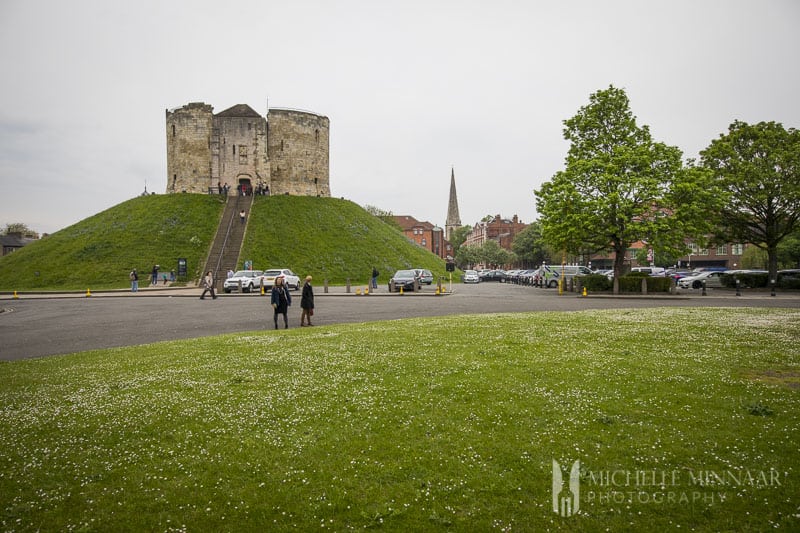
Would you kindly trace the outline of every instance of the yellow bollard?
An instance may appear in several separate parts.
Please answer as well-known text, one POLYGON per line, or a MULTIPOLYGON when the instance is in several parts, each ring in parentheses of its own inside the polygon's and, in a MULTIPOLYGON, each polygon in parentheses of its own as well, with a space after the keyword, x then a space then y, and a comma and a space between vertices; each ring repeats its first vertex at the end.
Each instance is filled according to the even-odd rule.
POLYGON ((361 290, 360 288, 356 288, 355 294, 357 295, 361 295, 361 290))
POLYGON ((435 292, 435 295, 438 295, 436 296, 440 295, 440 291, 438 287, 437 288, 435 292))
POLYGON ((403 295, 404 293, 403 286, 401 286, 400 289, 400 295, 403 295))
POLYGON ((19 299, 19 297, 16 290, 13 293, 13 299, 19 299))
POLYGON ((369 295, 369 288, 367 287, 365 287, 364 291, 364 295, 369 295))
POLYGON ((587 291, 586 287, 583 287, 582 294, 583 297, 586 297, 587 295, 587 291))
POLYGON ((262 283, 260 292, 262 296, 265 295, 265 288, 263 284, 262 283))
POLYGON ((86 295, 84 296, 88 297, 86 298, 91 297, 91 293, 89 288, 87 288, 86 295))

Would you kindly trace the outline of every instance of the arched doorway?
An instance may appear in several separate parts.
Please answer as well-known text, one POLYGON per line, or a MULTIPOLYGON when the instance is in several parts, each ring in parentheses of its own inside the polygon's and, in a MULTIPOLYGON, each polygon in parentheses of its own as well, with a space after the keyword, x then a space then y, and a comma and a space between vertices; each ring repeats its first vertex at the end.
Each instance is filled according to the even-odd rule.
POLYGON ((247 175, 241 175, 237 177, 238 182, 237 189, 240 195, 249 196, 253 194, 253 189, 250 177, 247 175))

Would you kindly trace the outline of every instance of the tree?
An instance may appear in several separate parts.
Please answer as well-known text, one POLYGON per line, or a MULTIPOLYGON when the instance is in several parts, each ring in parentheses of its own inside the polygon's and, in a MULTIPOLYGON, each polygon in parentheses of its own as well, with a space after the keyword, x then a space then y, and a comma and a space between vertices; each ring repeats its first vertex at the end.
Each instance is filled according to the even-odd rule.
POLYGON ((18 222, 16 223, 7 223, 5 228, 2 230, 0 230, 0 234, 7 235, 14 233, 20 233, 23 237, 37 239, 39 238, 39 234, 33 230, 29 228, 26 224, 18 222))
POLYGON ((455 254, 455 261, 459 268, 464 269, 472 268, 473 266, 481 261, 480 248, 476 246, 461 246, 455 254))
POLYGON ((472 230, 472 226, 461 226, 453 230, 449 243, 453 246, 454 258, 460 248, 466 240, 467 236, 472 230))
POLYGON ((479 247, 479 256, 483 264, 491 268, 497 268, 510 262, 511 258, 511 253, 504 249, 495 240, 487 240, 483 245, 479 247))
POLYGON ((535 221, 527 226, 525 229, 516 235, 512 244, 512 249, 515 254, 524 267, 534 267, 542 264, 551 262, 550 258, 550 254, 542 237, 541 222, 535 221))
POLYGON ((727 239, 751 243, 767 252, 769 279, 775 279, 778 267, 778 245, 800 227, 800 131, 792 128, 786 130, 781 124, 773 122, 763 122, 753 125, 738 121, 729 126, 728 133, 713 141, 701 154, 702 164, 712 172, 718 186, 729 194, 729 200, 721 209, 721 232, 727 239))
POLYGON ((395 219, 392 212, 387 210, 384 210, 372 205, 365 205, 364 208, 367 212, 379 218, 397 230, 402 231, 402 229, 395 219))
POLYGON ((690 163, 685 168, 679 148, 652 141, 648 126, 639 126, 629 108, 629 100, 624 91, 612 86, 591 95, 589 104, 581 108, 573 118, 565 120, 564 137, 571 142, 564 170, 558 172, 535 193, 544 239, 556 250, 576 253, 591 249, 593 253, 606 250, 614 252, 615 293, 618 289, 617 281, 623 271, 625 255, 631 244, 644 239, 663 253, 679 255, 686 249, 685 238, 702 236, 713 228, 713 222, 708 214, 719 199, 711 189, 712 181, 709 173, 690 163))

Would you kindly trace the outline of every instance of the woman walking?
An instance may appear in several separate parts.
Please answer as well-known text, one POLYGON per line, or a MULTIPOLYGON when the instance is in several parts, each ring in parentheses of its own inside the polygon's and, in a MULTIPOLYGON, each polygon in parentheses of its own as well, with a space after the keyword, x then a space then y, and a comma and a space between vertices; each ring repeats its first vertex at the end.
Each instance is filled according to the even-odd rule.
POLYGON ((311 287, 312 276, 308 275, 305 279, 305 281, 302 292, 301 301, 301 306, 302 310, 301 315, 301 327, 306 325, 304 322, 307 321, 308 326, 314 326, 311 322, 311 316, 313 316, 314 304, 314 298, 312 286, 311 287))
POLYGON ((288 329, 288 308, 291 304, 291 296, 284 283, 284 279, 282 276, 276 278, 271 293, 271 304, 274 310, 274 321, 275 329, 278 329, 278 315, 282 313, 285 329, 288 329))

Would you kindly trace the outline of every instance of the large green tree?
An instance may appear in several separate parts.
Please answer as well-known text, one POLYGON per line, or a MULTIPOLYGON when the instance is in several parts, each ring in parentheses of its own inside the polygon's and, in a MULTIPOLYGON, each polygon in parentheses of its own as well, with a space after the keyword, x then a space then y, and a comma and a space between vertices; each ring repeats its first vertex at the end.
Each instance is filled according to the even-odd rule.
POLYGON ((615 293, 618 289, 616 281, 623 272, 626 251, 636 241, 646 241, 659 252, 679 255, 686 249, 685 238, 702 236, 713 228, 709 215, 720 198, 711 188, 710 174, 690 164, 684 166, 680 149, 653 140, 648 127, 638 125, 629 105, 629 100, 624 90, 612 87, 592 94, 588 105, 582 107, 574 117, 564 121, 564 137, 571 143, 564 170, 558 172, 535 193, 544 238, 554 249, 574 253, 585 251, 611 251, 614 255, 615 293))
POLYGON ((529 268, 538 266, 542 264, 551 262, 550 258, 550 254, 542 237, 541 222, 535 221, 515 236, 512 246, 512 250, 516 255, 522 266, 529 268))
POLYGON ((701 154, 703 165, 712 171, 718 187, 728 192, 729 201, 721 208, 722 233, 728 239, 741 242, 749 242, 767 252, 770 279, 775 279, 778 266, 778 245, 800 226, 800 131, 792 128, 786 130, 780 123, 766 122, 750 125, 744 122, 737 121, 729 126, 728 133, 713 141, 701 154))

